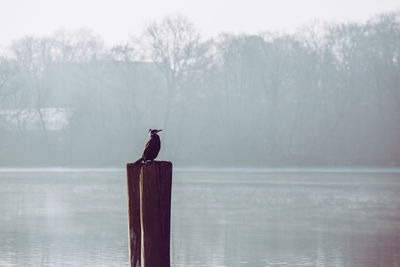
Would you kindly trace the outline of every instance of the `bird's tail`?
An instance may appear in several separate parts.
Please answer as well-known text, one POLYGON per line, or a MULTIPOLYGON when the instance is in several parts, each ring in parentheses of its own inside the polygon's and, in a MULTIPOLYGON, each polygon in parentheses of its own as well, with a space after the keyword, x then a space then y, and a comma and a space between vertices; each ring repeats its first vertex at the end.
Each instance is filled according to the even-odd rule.
POLYGON ((143 157, 134 162, 134 164, 136 164, 140 163, 144 160, 143 157))

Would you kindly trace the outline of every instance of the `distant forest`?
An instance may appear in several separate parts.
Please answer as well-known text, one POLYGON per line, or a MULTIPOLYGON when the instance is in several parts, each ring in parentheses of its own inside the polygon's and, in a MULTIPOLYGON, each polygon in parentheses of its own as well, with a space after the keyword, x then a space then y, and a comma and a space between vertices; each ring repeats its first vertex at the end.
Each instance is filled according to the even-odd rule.
POLYGON ((348 167, 355 166, 386 167, 400 166, 400 11, 378 15, 363 23, 348 23, 340 24, 318 23, 304 27, 294 34, 266 33, 255 35, 222 34, 208 39, 200 33, 189 19, 181 16, 168 17, 150 23, 144 27, 142 35, 131 38, 129 42, 109 47, 91 30, 59 31, 47 37, 25 36, 0 49, 0 166, 61 166, 104 167, 121 166, 140 157, 150 128, 161 129, 162 149, 158 159, 171 161, 178 166, 241 167, 348 167))

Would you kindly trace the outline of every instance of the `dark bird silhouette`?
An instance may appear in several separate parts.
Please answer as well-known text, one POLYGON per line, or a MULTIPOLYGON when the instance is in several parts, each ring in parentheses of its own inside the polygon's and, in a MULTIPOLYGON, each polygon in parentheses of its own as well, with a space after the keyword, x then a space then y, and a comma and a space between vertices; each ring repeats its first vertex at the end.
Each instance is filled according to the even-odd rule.
POLYGON ((163 130, 150 129, 149 132, 150 139, 146 144, 141 158, 136 161, 135 163, 145 162, 149 161, 153 161, 157 156, 160 150, 161 144, 160 138, 157 133, 163 130))

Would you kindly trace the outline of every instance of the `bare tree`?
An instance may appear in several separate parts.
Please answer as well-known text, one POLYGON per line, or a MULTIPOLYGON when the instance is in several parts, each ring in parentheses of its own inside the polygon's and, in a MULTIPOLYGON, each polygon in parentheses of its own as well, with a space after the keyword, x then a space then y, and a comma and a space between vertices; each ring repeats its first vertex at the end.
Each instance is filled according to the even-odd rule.
POLYGON ((149 24, 145 30, 144 36, 146 44, 149 50, 152 61, 157 65, 165 77, 167 88, 167 101, 164 124, 168 126, 172 106, 174 101, 182 92, 185 82, 189 79, 195 78, 198 73, 206 68, 209 62, 206 58, 209 49, 209 45, 201 40, 200 34, 196 31, 193 25, 186 17, 179 16, 167 17, 160 21, 155 21, 149 24))
POLYGON ((130 62, 134 61, 137 53, 132 45, 128 43, 124 43, 126 44, 117 45, 113 46, 110 50, 110 57, 115 61, 130 62))
POLYGON ((70 32, 63 30, 56 31, 51 37, 54 40, 57 53, 54 54, 54 58, 62 62, 72 62, 76 63, 87 62, 91 61, 94 58, 99 58, 103 56, 104 45, 103 41, 99 35, 90 30, 82 28, 78 30, 70 32))
POLYGON ((193 107, 193 101, 188 100, 195 99, 200 93, 202 78, 203 73, 207 71, 211 63, 210 48, 210 43, 201 40, 201 36, 196 30, 193 24, 186 18, 178 15, 173 17, 167 17, 160 21, 154 21, 147 26, 144 32, 144 45, 152 62, 154 62, 164 77, 166 86, 166 94, 165 109, 163 123, 164 128, 171 129, 163 134, 169 134, 168 141, 176 146, 170 146, 169 153, 178 155, 179 145, 179 140, 185 133, 184 120, 189 118, 178 114, 188 114, 191 105, 193 107), (174 126, 170 127, 174 116, 174 126), (185 97, 188 95, 192 97, 185 97))
POLYGON ((51 60, 51 56, 48 49, 50 45, 50 40, 28 36, 15 41, 14 41, 11 48, 19 69, 25 79, 25 83, 21 86, 25 86, 32 97, 29 104, 27 106, 27 110, 32 109, 39 116, 40 126, 44 133, 46 133, 46 126, 42 108, 44 108, 47 88, 44 87, 42 83, 42 75, 47 65, 51 60))
POLYGON ((16 70, 15 65, 12 61, 3 57, 0 57, 0 104, 4 104, 6 98, 11 94, 12 94, 12 89, 10 85, 11 81, 15 75, 16 70))

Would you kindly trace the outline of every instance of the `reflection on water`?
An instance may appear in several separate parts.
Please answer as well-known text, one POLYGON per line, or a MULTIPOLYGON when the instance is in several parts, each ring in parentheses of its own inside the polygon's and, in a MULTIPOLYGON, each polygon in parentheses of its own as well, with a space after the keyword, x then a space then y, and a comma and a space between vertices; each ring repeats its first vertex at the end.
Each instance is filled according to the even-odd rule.
MULTIPOLYGON (((252 266, 400 266, 400 173, 369 173, 289 172, 285 173, 175 172, 173 190, 171 256, 172 266, 252 266)), ((87 172, 0 172, 0 266, 128 266, 128 241, 125 173, 117 171, 101 172, 87 172)))

